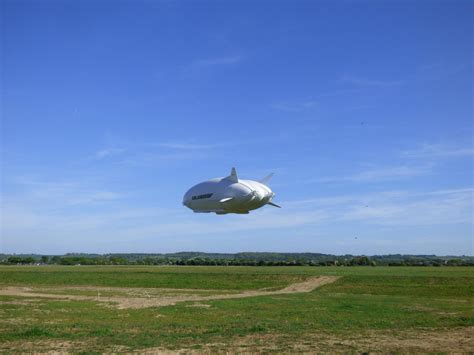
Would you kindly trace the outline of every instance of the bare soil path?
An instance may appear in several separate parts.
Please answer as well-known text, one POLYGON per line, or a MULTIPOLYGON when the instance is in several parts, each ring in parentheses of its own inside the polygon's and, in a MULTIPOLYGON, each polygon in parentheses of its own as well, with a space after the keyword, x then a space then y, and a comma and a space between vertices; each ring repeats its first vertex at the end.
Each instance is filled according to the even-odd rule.
MULTIPOLYGON (((133 297, 127 296, 123 297, 117 296, 100 296, 101 288, 97 286, 98 296, 88 296, 64 294, 57 294, 41 292, 29 287, 6 287, 0 289, 0 295, 36 298, 61 299, 68 300, 91 301, 105 302, 111 304, 120 309, 131 308, 137 308, 156 307, 174 305, 180 302, 189 302, 187 301, 201 302, 224 299, 231 299, 272 295, 287 294, 309 292, 319 287, 336 281, 340 277, 334 276, 321 276, 309 278, 307 281, 292 284, 282 289, 270 291, 266 290, 250 290, 237 293, 210 295, 205 296, 192 294, 193 290, 189 289, 185 290, 181 289, 176 289, 176 293, 185 292, 187 294, 167 295, 151 295, 147 294, 137 298, 136 293, 133 297)), ((114 289, 112 288, 103 288, 104 291, 114 289)), ((144 289, 136 289, 137 293, 144 289)), ((133 292, 134 288, 130 288, 129 291, 133 292)), ((76 290, 80 290, 80 287, 75 287, 76 290)), ((90 290, 92 288, 88 287, 86 289, 90 290)))

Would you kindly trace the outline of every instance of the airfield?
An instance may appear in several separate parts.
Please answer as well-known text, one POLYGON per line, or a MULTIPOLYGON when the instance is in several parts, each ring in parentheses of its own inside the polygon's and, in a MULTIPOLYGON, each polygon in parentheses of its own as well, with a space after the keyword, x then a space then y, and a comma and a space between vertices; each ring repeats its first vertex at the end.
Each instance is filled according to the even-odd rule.
POLYGON ((296 267, 142 266, 1 266, 0 272, 0 352, 137 352, 144 353, 171 352, 470 352, 474 349, 474 269, 469 267, 296 267))

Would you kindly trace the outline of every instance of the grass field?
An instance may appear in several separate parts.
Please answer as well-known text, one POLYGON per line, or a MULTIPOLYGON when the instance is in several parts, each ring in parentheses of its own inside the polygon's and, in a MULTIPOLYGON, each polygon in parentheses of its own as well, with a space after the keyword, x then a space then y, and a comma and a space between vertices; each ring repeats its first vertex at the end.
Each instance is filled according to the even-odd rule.
POLYGON ((452 267, 185 267, 52 266, 6 266, 0 268, 0 350, 10 352, 55 350, 76 352, 184 350, 209 351, 358 351, 447 352, 474 351, 474 268, 452 267), (292 285, 304 285, 319 276, 332 277, 329 282, 308 292, 292 292, 292 285))

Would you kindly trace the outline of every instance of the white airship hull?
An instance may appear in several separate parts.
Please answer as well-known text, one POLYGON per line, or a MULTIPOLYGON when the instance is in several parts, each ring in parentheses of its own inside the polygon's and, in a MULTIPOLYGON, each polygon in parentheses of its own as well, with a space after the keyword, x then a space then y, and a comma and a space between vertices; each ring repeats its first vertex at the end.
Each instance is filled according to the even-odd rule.
POLYGON ((233 168, 230 176, 223 178, 217 178, 206 181, 196 185, 187 191, 183 199, 183 204, 192 210, 197 213, 208 213, 225 214, 229 213, 246 214, 267 204, 277 207, 280 207, 271 202, 275 194, 262 182, 266 182, 271 178, 271 174, 261 182, 250 180, 244 180, 238 179, 235 169, 233 168))

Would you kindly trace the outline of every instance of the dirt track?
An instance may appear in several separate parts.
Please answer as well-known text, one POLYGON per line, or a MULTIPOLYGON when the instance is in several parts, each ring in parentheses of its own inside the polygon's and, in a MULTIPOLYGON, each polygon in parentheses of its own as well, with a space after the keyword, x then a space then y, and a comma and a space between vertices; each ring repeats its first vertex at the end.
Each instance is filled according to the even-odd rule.
MULTIPOLYGON (((99 296, 88 296, 61 294, 55 294, 40 292, 28 287, 8 287, 0 289, 0 295, 25 297, 57 299, 87 301, 95 301, 108 303, 120 309, 131 308, 137 308, 156 307, 173 305, 177 303, 190 301, 199 302, 214 300, 244 298, 249 297, 273 295, 298 293, 309 292, 319 287, 336 281, 340 277, 332 276, 321 276, 311 278, 303 282, 292 284, 283 289, 271 291, 261 290, 254 290, 244 291, 240 293, 211 295, 205 296, 189 294, 194 290, 190 289, 185 291, 187 294, 179 295, 158 295, 138 297, 134 296, 130 297, 110 296, 105 297, 99 296)), ((97 291, 114 289, 96 287, 97 291)), ((129 288, 130 293, 137 293, 135 289, 129 288)), ((175 292, 184 292, 181 288, 175 292)), ((86 288, 90 290, 91 286, 86 288)), ((82 289, 78 287, 74 289, 82 289)))

